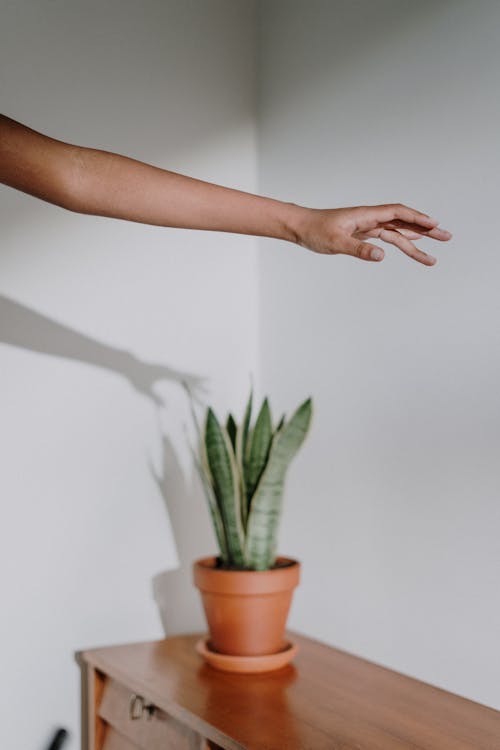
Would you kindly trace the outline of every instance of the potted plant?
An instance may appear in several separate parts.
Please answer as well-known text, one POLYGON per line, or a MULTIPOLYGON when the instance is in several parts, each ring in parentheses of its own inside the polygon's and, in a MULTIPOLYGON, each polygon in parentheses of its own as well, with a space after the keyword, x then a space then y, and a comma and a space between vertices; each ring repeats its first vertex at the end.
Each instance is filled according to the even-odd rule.
MULTIPOLYGON (((198 426, 199 449, 193 456, 204 488, 219 549, 219 555, 198 560, 194 564, 194 583, 200 590, 209 630, 209 638, 203 646, 214 654, 224 655, 231 669, 245 671, 245 661, 282 654, 287 649, 284 633, 293 591, 299 581, 300 565, 297 560, 277 555, 277 535, 281 512, 285 478, 288 467, 306 437, 312 417, 312 398, 307 398, 287 421, 284 414, 277 425, 273 426, 268 397, 264 399, 254 425, 251 425, 253 392, 251 390, 242 421, 238 425, 230 413, 224 425, 220 423, 211 407, 207 408, 202 431, 198 426)), ((264 660, 268 667, 280 666, 284 659, 264 660)))

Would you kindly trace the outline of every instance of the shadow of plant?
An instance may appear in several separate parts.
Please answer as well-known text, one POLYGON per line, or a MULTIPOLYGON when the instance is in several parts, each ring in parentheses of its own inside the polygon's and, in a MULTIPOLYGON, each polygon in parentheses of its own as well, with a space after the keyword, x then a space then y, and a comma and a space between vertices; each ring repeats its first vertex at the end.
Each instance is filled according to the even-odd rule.
POLYGON ((166 635, 172 635, 206 629, 200 597, 192 582, 192 562, 201 555, 217 548, 204 497, 193 468, 188 482, 184 474, 171 441, 168 437, 162 435, 162 471, 159 475, 150 463, 150 469, 163 500, 169 517, 176 542, 179 567, 174 570, 164 571, 156 575, 152 580, 154 597, 158 606, 163 627, 166 635))

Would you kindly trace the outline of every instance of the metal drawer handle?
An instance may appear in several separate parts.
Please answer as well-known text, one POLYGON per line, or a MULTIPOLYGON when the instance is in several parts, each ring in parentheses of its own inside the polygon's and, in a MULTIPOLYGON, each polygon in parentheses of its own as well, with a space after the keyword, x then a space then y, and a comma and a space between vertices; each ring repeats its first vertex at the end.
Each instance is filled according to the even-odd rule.
POLYGON ((132 720, 136 720, 141 718, 144 710, 144 701, 142 697, 135 694, 132 694, 130 698, 129 705, 129 718, 132 720))
POLYGON ((145 703, 144 698, 136 694, 132 694, 129 703, 129 719, 134 720, 141 719, 146 711, 146 719, 151 720, 155 711, 155 705, 150 703, 149 704, 145 703))

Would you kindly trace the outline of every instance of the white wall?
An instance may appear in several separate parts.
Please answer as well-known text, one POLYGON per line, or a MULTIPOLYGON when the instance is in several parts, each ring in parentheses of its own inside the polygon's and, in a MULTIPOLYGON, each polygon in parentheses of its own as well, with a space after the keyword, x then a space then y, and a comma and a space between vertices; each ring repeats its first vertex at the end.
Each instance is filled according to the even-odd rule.
POLYGON ((260 191, 306 205, 328 207, 401 201, 434 215, 456 235, 450 244, 437 249, 438 265, 428 270, 388 247, 383 264, 369 264, 343 257, 314 255, 298 247, 261 241, 261 353, 263 390, 273 394, 277 413, 312 393, 316 409, 312 434, 292 468, 287 485, 282 550, 304 560, 304 579, 294 606, 292 626, 343 648, 499 708, 500 556, 499 400, 500 352, 499 254, 495 237, 498 196, 500 109, 498 90, 500 6, 497 2, 452 2, 275 0, 260 3, 260 110, 259 131, 260 191))
MULTIPOLYGON (((186 397, 170 371, 185 371, 207 378, 207 399, 221 410, 240 407, 247 394, 257 355, 257 252, 255 239, 222 234, 165 230, 74 215, 3 187, 0 197, 0 434, 2 521, 0 528, 0 668, 0 747, 44 749, 52 727, 59 724, 72 730, 71 748, 78 748, 78 669, 71 654, 88 646, 160 637, 163 631, 152 591, 152 578, 178 563, 164 500, 168 502, 187 583, 191 559, 214 549, 202 492, 190 469, 182 424, 189 420, 186 397), (165 459, 166 477, 156 482, 150 463, 158 475, 165 459), (154 405, 151 388, 164 399, 164 407, 154 405)), ((124 153, 168 168, 247 190, 256 189, 256 151, 254 107, 254 5, 246 0, 212 0, 208 3, 179 0, 2 1, 0 33, 0 89, 3 112, 57 138, 124 153)), ((180 602, 170 595, 168 575, 156 593, 178 627, 180 602)), ((193 607, 195 627, 197 601, 194 593, 184 605, 193 607)))
MULTIPOLYGON (((176 371, 208 377, 208 399, 220 409, 239 409, 248 392, 250 371, 256 373, 257 393, 269 392, 276 414, 313 394, 316 410, 312 434, 289 473, 281 548, 304 561, 304 581, 296 596, 291 625, 312 635, 498 708, 498 479, 499 356, 498 256, 491 219, 496 213, 499 112, 496 90, 498 6, 494 3, 329 2, 268 0, 260 5, 260 188, 267 194, 310 205, 330 206, 401 200, 437 215, 456 235, 450 246, 439 249, 439 266, 427 270, 390 251, 381 266, 319 256, 283 243, 261 242, 259 283, 255 240, 231 235, 165 230, 69 214, 7 189, 1 189, 0 310, 0 490, 4 512, 1 526, 0 745, 42 749, 53 725, 72 729, 72 748, 78 748, 78 671, 71 653, 89 646, 158 637, 163 633, 152 587, 168 632, 197 626, 201 613, 189 580, 190 560, 212 547, 204 501, 190 466, 182 425, 189 417, 176 371)), ((245 0, 127 2, 3 0, 0 33, 0 88, 3 112, 61 139, 122 152, 165 167, 250 191, 256 188, 254 4, 245 0)))

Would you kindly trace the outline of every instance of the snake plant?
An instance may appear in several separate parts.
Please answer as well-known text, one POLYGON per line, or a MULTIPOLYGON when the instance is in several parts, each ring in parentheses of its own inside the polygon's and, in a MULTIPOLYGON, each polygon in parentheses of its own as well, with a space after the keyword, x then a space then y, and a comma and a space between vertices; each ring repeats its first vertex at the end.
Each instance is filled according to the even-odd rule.
POLYGON ((312 399, 309 398, 300 405, 287 422, 284 414, 276 426, 273 425, 268 398, 264 399, 253 428, 251 424, 253 392, 252 388, 241 423, 239 425, 230 413, 224 424, 220 423, 211 407, 207 408, 202 431, 198 428, 199 452, 193 454, 206 496, 220 552, 219 561, 222 566, 236 569, 267 570, 275 564, 277 539, 286 471, 307 435, 312 415, 312 399))

